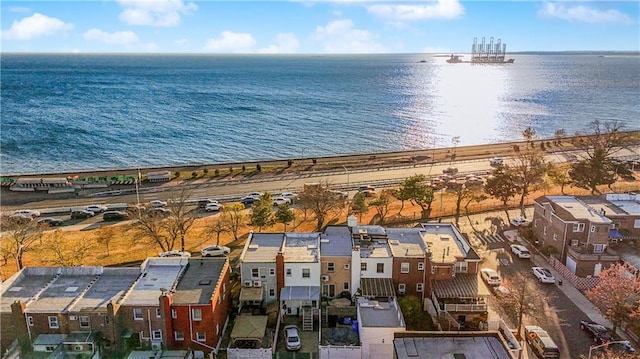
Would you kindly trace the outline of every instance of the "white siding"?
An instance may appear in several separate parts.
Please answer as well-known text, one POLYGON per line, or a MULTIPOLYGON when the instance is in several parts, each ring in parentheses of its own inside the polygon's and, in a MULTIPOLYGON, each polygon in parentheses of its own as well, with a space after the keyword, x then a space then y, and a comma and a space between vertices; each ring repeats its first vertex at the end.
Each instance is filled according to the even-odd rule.
POLYGON ((361 277, 366 278, 392 278, 392 269, 393 259, 392 257, 386 258, 378 258, 376 257, 372 258, 361 258, 362 263, 367 263, 367 270, 361 270, 361 277), (384 269, 383 273, 377 273, 377 263, 384 263, 384 269))
POLYGON ((309 262, 307 263, 285 263, 284 267, 285 269, 285 281, 284 286, 320 286, 321 284, 320 280, 321 272, 320 263, 315 263, 309 262), (302 273, 303 273, 302 268, 310 268, 310 274, 309 278, 303 278, 302 273), (292 274, 290 277, 286 275, 287 269, 291 269, 292 274))

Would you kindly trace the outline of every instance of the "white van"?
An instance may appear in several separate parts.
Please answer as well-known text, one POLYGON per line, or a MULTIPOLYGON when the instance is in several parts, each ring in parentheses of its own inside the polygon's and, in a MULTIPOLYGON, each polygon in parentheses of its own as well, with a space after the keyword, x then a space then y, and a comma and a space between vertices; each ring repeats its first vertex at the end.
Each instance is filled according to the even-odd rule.
POLYGON ((498 166, 503 164, 504 163, 504 159, 500 157, 496 157, 490 160, 490 165, 493 166, 498 166))

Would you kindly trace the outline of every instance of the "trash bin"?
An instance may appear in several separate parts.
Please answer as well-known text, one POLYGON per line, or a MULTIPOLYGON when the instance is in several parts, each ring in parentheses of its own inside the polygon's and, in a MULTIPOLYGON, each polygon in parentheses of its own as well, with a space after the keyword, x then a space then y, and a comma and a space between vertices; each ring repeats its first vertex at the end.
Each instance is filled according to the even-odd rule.
POLYGON ((562 286, 562 281, 560 278, 558 281, 558 286, 562 286))

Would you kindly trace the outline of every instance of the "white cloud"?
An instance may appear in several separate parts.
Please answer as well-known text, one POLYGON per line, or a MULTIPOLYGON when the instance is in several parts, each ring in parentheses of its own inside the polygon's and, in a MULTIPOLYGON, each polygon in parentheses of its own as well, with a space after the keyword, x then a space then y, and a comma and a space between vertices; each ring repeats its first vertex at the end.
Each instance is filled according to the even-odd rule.
POLYGON ((84 33, 84 39, 90 41, 95 40, 103 42, 108 44, 127 45, 138 43, 139 40, 137 35, 131 31, 120 31, 109 33, 103 31, 95 28, 89 30, 84 33))
POLYGON ((322 43, 324 52, 329 53, 375 53, 386 52, 385 47, 376 42, 374 34, 366 30, 356 29, 351 20, 346 19, 342 20, 336 20, 331 22, 324 27, 318 26, 312 36, 313 38, 322 43))
POLYGON ((237 33, 230 31, 223 31, 220 38, 209 39, 204 48, 205 51, 220 52, 225 52, 242 53, 253 52, 253 48, 257 42, 250 33, 237 33))
POLYGON ((583 5, 567 5, 551 2, 545 2, 543 8, 539 11, 539 15, 547 17, 553 17, 569 21, 573 21, 591 23, 631 23, 632 21, 629 16, 614 9, 610 9, 602 10, 583 5))
POLYGON ((73 24, 64 22, 56 18, 49 17, 42 14, 36 13, 31 16, 22 19, 22 20, 13 22, 11 27, 7 30, 2 32, 2 38, 10 40, 29 40, 41 37, 50 36, 58 33, 67 34, 65 33, 73 28, 73 24))
POLYGON ((464 8, 458 0, 438 0, 436 3, 428 5, 392 5, 384 4, 367 6, 367 11, 372 14, 381 18, 394 21, 415 21, 429 19, 451 19, 459 17, 464 14, 464 8))
POLYGON ((31 9, 27 7, 11 6, 13 7, 9 7, 8 11, 10 12, 17 13, 30 13, 31 11, 31 9))
POLYGON ((258 50, 258 53, 267 53, 271 54, 286 53, 296 53, 299 47, 299 42, 297 38, 294 34, 290 33, 278 33, 276 36, 276 45, 271 45, 266 48, 262 48, 258 50))
POLYGON ((181 0, 157 0, 151 1, 129 0, 118 0, 119 4, 123 7, 123 12, 119 14, 119 19, 123 22, 129 25, 139 25, 165 27, 173 27, 179 25, 181 20, 181 15, 190 15, 199 7, 194 3, 185 3, 181 0))

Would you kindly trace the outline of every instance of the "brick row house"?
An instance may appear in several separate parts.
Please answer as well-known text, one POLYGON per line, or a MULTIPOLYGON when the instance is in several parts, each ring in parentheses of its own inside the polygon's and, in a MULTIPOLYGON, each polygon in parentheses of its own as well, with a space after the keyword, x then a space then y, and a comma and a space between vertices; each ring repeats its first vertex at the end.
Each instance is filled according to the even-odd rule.
POLYGON ((640 214, 637 204, 627 207, 637 212, 634 217, 603 197, 544 196, 535 199, 532 229, 540 247, 551 251, 554 256, 573 273, 579 277, 597 276, 601 270, 612 264, 619 262, 620 258, 610 247, 613 237, 617 240, 619 236, 620 224, 624 223, 626 229, 638 232, 640 226, 640 222, 635 220, 629 220, 627 225, 626 217, 637 218, 640 214), (615 218, 615 223, 610 217, 615 218), (633 222, 637 227, 633 228, 633 222))
POLYGON ((22 347, 51 352, 58 351, 69 357, 87 357, 99 351, 105 355, 116 355, 130 348, 177 349, 187 347, 205 352, 215 352, 221 337, 222 329, 227 321, 229 309, 229 265, 227 259, 149 258, 138 268, 66 267, 26 267, 4 282, 0 288, 0 304, 2 348, 7 348, 14 340, 18 340, 22 347), (195 312, 187 316, 184 308, 201 308, 201 325, 206 328, 204 337, 194 333, 193 340, 180 343, 174 339, 185 325, 197 317, 195 312), (171 317, 171 307, 181 314, 176 318, 171 317))

